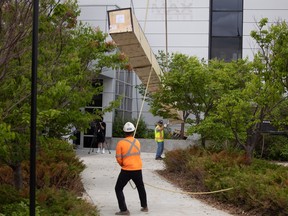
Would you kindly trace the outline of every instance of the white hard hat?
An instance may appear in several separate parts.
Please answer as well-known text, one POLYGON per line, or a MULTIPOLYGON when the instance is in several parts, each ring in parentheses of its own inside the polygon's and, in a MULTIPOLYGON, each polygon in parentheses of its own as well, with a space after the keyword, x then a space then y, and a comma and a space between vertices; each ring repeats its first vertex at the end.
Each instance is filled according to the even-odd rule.
POLYGON ((132 124, 134 123, 129 122, 125 123, 125 124, 123 128, 123 131, 126 132, 131 132, 135 131, 135 126, 132 124))

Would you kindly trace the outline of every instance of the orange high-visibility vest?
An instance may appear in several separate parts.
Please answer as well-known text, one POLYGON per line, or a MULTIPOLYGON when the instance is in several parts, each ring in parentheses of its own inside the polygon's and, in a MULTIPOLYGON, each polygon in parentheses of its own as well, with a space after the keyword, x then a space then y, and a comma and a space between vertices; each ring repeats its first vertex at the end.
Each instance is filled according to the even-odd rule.
POLYGON ((140 150, 141 146, 139 141, 131 136, 124 139, 123 139, 118 142, 116 148, 116 160, 123 170, 131 170, 129 171, 136 170, 141 170, 142 168, 142 161, 140 155, 140 150))

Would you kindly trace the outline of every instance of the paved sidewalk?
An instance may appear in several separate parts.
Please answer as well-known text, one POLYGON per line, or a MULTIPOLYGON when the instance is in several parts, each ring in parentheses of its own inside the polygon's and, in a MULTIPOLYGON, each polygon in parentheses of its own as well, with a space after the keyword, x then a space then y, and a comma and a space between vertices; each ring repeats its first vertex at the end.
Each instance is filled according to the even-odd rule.
MULTIPOLYGON (((128 183, 124 189, 126 203, 131 215, 167 216, 228 216, 229 214, 214 208, 202 202, 187 195, 179 193, 181 190, 177 188, 158 175, 155 171, 163 168, 163 162, 154 159, 154 153, 140 153, 143 160, 143 177, 146 188, 149 212, 145 213, 140 211, 140 204, 137 190, 134 190, 128 183)), ((101 216, 115 215, 115 212, 119 211, 114 188, 120 169, 120 168, 115 159, 115 151, 111 151, 111 153, 99 154, 92 152, 88 154, 88 149, 78 149, 77 154, 87 167, 82 174, 82 181, 88 195, 100 211, 101 216)))

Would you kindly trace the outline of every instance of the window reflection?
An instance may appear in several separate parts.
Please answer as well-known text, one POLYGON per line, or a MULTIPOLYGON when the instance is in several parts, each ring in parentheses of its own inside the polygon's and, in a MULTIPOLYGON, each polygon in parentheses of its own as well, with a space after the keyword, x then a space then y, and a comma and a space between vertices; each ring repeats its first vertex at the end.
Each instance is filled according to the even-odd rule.
POLYGON ((210 59, 215 58, 222 59, 228 61, 237 60, 238 58, 242 58, 242 47, 243 25, 243 0, 211 0, 211 7, 210 36, 210 42, 209 57, 210 59))
POLYGON ((216 58, 224 60, 227 62, 241 58, 242 58, 241 49, 242 51, 242 44, 241 46, 242 40, 239 38, 212 38, 212 44, 211 44, 213 48, 211 52, 211 58, 216 58))
POLYGON ((213 12, 212 17, 212 36, 242 36, 242 12, 213 12))
POLYGON ((213 0, 212 3, 213 10, 231 11, 242 11, 243 7, 243 1, 241 0, 213 0))
POLYGON ((132 83, 133 73, 128 71, 122 70, 118 70, 116 74, 117 79, 116 84, 116 98, 122 97, 121 103, 119 107, 116 109, 115 114, 116 116, 121 118, 124 120, 125 118, 130 119, 131 119, 132 115, 132 83))

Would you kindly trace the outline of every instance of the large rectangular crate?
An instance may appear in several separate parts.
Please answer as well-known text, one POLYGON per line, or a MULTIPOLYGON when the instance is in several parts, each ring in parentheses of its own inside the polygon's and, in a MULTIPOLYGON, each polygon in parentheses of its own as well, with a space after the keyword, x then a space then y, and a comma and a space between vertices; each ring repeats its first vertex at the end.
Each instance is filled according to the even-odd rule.
POLYGON ((132 66, 134 70, 144 85, 147 84, 150 72, 151 70, 151 77, 150 82, 148 86, 148 90, 153 92, 157 90, 157 86, 160 84, 160 80, 159 76, 163 73, 152 50, 135 16, 132 12, 131 8, 126 8, 124 9, 120 9, 108 11, 109 33, 119 48, 124 54, 128 56, 129 62, 132 66))

